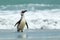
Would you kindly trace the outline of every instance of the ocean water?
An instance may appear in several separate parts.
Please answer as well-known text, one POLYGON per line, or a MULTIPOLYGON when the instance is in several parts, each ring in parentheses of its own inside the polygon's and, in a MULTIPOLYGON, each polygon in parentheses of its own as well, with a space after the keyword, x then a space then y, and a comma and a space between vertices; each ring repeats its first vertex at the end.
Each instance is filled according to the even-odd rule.
MULTIPOLYGON (((26 19, 29 26, 29 29, 60 29, 60 1, 59 3, 60 0, 35 0, 37 1, 33 0, 30 1, 26 0, 21 0, 23 1, 17 0, 18 1, 14 0, 8 0, 10 1, 6 0, 0 0, 0 29, 16 29, 16 27, 14 27, 14 25, 20 18, 21 17, 20 14, 21 11, 26 9, 28 11, 24 14, 26 19)), ((26 27, 25 28, 26 30, 26 27)))

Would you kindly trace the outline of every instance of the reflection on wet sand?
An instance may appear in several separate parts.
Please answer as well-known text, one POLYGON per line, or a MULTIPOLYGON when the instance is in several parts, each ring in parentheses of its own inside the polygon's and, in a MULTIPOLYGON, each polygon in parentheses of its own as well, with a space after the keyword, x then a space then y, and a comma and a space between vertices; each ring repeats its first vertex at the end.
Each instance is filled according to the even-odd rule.
POLYGON ((26 33, 22 33, 18 35, 17 34, 17 39, 20 39, 25 40, 27 37, 26 33))
POLYGON ((52 30, 47 30, 49 29, 45 30, 30 30, 22 32, 15 32, 5 31, 5 29, 2 33, 0 30, 0 40, 46 40, 44 39, 49 40, 60 40, 60 30, 54 30, 56 29, 52 30))

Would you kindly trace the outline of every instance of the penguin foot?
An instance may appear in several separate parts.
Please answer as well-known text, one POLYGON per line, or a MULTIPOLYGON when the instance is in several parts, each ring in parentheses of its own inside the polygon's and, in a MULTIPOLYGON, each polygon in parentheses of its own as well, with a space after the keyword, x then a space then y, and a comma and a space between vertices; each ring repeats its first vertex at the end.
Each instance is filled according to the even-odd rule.
POLYGON ((19 30, 18 28, 17 32, 23 32, 23 30, 19 30))
POLYGON ((23 32, 23 30, 20 31, 23 32))
POLYGON ((17 30, 18 33, 20 30, 17 30))

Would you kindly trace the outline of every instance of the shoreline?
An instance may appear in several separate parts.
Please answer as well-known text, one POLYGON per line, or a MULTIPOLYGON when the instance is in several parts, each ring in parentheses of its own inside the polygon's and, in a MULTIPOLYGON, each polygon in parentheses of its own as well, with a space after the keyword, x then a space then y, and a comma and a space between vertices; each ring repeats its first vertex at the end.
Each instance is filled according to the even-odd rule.
POLYGON ((41 40, 39 39, 44 40, 46 39, 47 40, 49 39, 50 40, 56 40, 60 39, 60 30, 24 30, 24 32, 19 32, 10 30, 4 29, 6 30, 1 30, 0 28, 0 39, 5 40, 21 40, 19 39, 24 40, 41 40))

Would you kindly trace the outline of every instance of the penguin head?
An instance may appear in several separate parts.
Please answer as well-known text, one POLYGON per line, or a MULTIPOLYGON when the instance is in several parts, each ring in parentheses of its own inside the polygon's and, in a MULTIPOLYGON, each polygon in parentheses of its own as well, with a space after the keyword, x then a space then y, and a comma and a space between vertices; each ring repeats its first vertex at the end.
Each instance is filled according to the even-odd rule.
POLYGON ((27 10, 23 10, 22 12, 21 10, 21 16, 23 16, 26 11, 27 13, 27 10))

